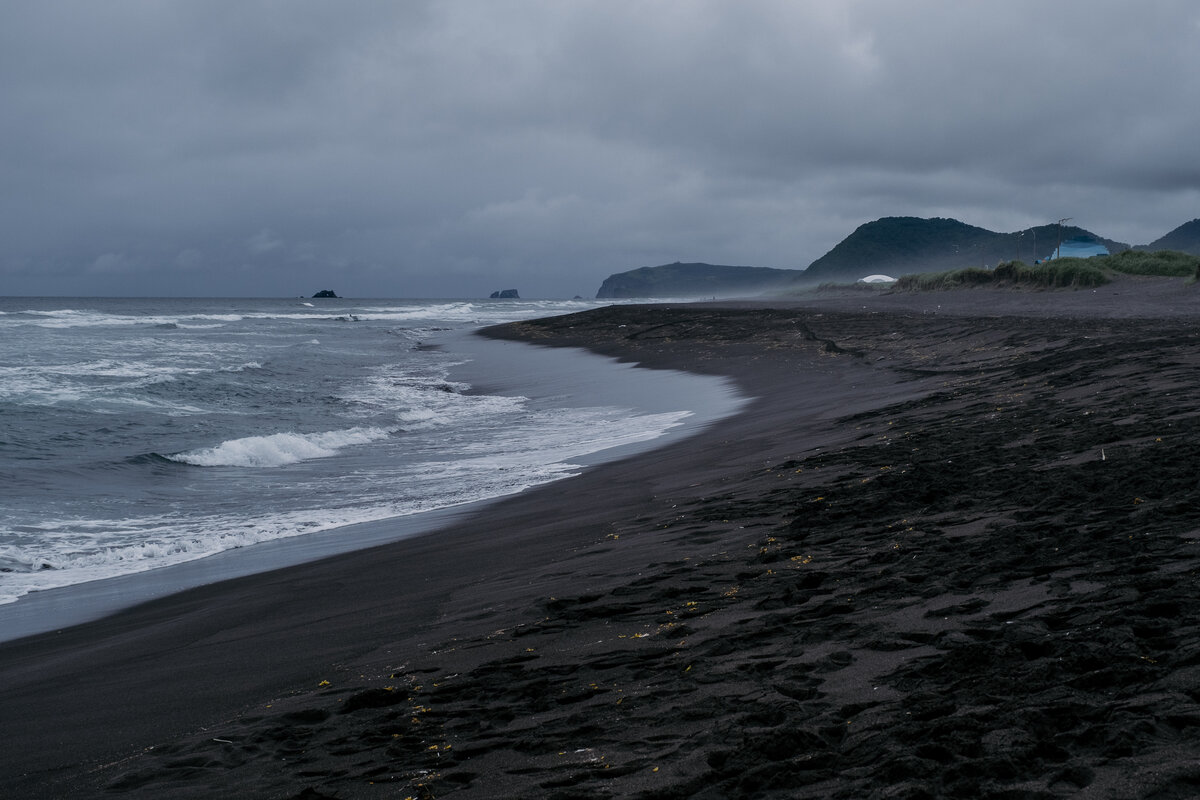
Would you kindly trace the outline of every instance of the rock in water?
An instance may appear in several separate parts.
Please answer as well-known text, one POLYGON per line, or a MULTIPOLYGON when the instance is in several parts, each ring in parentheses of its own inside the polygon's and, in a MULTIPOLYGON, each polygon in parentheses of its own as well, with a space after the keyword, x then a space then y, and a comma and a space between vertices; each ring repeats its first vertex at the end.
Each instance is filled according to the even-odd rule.
POLYGON ((319 291, 312 296, 314 298, 335 298, 335 299, 339 297, 334 291, 326 289, 319 291))
POLYGON ((491 299, 519 299, 518 289, 506 289, 493 292, 490 296, 491 299))

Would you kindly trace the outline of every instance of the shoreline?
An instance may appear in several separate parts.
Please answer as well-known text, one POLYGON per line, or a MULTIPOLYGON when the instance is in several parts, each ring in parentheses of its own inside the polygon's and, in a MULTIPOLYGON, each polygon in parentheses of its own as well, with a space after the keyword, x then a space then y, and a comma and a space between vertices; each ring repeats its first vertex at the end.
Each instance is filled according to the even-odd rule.
MULTIPOLYGON (((460 504, 239 547, 174 564, 33 592, 12 603, 0 604, 0 643, 94 621, 133 606, 195 587, 253 575, 435 532, 508 496, 502 495, 460 504)), ((505 348, 502 343, 482 339, 470 331, 440 337, 428 343, 467 359, 455 368, 455 375, 464 374, 476 392, 516 395, 533 387, 550 398, 530 398, 531 406, 548 408, 605 405, 628 407, 641 414, 677 411, 679 403, 663 402, 673 393, 686 393, 692 406, 688 417, 651 439, 607 447, 569 459, 585 467, 630 456, 688 435, 735 411, 741 401, 729 387, 711 379, 681 374, 632 375, 629 367, 585 351, 549 358, 540 349, 518 344, 505 348)))
MULTIPOLYGON (((192 591, 62 634, 0 645, 0 678, 10 692, 2 713, 14 744, 0 758, 16 797, 208 797, 223 793, 266 798, 413 796, 714 797, 1121 796, 1183 796, 1196 781, 1191 754, 1200 731, 1196 670, 1200 668, 1200 488, 1195 481, 1200 339, 1192 324, 1195 295, 1172 288, 1185 305, 1158 318, 1130 318, 1120 295, 1101 297, 1083 315, 997 316, 995 299, 977 292, 954 293, 955 314, 918 308, 863 308, 860 299, 620 307, 506 326, 489 332, 542 344, 581 346, 642 364, 734 376, 752 402, 701 434, 502 501, 451 527, 435 547, 428 536, 192 591)), ((935 294, 886 302, 929 303, 935 294)))

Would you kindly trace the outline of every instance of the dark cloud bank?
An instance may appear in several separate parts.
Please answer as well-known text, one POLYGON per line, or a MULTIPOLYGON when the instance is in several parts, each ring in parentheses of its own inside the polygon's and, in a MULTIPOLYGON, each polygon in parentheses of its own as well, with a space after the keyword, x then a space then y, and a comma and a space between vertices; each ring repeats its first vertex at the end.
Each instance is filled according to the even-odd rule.
POLYGON ((0 294, 300 294, 330 285, 350 296, 478 296, 513 284, 534 296, 591 295, 608 273, 678 260, 793 268, 805 267, 866 220, 893 215, 950 217, 1001 232, 1064 218, 1114 240, 1146 244, 1200 213, 1200 167, 1193 142, 1200 127, 1200 9, 1188 2, 959 4, 943 2, 452 3, 320 2, 16 2, 0 7, 0 294))

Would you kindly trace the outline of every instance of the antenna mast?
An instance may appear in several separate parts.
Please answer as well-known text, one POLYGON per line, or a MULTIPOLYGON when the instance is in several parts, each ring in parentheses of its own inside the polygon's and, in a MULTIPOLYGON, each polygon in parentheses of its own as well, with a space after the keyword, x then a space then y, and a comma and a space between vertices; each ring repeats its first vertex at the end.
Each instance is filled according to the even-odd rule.
POLYGON ((1055 256, 1056 259, 1061 257, 1062 227, 1063 223, 1070 221, 1074 218, 1063 218, 1058 221, 1058 243, 1055 256))

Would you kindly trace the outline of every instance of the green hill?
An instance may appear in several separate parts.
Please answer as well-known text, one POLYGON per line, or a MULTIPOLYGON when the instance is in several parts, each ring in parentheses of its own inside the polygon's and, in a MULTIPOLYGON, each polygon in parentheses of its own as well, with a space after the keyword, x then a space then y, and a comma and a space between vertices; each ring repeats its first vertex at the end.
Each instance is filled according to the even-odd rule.
MULTIPOLYGON (((993 266, 1003 261, 1018 260, 1029 262, 1050 257, 1059 243, 1060 229, 1056 224, 1044 225, 1010 233, 998 233, 947 218, 886 217, 863 225, 823 256, 812 263, 804 274, 805 282, 851 282, 869 274, 881 273, 898 277, 905 274, 934 272, 971 267, 993 266)), ((1080 227, 1065 225, 1061 229, 1061 241, 1092 242, 1102 244, 1112 253, 1129 249, 1129 245, 1100 237, 1080 227)))
POLYGON ((1178 251, 1195 255, 1200 255, 1200 219, 1195 219, 1182 225, 1150 244, 1138 246, 1134 249, 1147 251, 1168 250, 1178 251))
POLYGON ((642 298, 661 298, 724 297, 753 295, 791 285, 804 274, 796 270, 676 262, 654 267, 645 267, 611 275, 603 283, 596 295, 598 299, 642 298))
POLYGON ((638 298, 677 298, 745 296, 822 283, 852 283, 870 274, 885 274, 893 277, 995 266, 1003 262, 1019 261, 1028 264, 1051 257, 1061 240, 1065 257, 1090 245, 1102 245, 1113 255, 1131 250, 1173 250, 1200 255, 1200 218, 1185 224, 1151 244, 1132 249, 1128 244, 1105 238, 1077 226, 1048 224, 1008 233, 995 232, 948 218, 887 217, 863 224, 804 271, 692 263, 677 263, 636 269, 608 276, 596 296, 601 299, 638 298))

